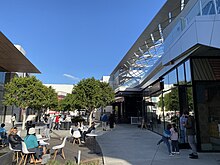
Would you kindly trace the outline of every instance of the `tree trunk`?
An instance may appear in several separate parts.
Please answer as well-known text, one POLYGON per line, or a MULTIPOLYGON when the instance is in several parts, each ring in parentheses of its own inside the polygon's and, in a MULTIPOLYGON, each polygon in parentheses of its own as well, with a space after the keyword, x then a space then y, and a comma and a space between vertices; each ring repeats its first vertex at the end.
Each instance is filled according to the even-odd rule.
POLYGON ((26 108, 23 109, 22 107, 22 130, 26 129, 25 128, 26 118, 26 108))
POLYGON ((94 110, 92 110, 89 115, 89 128, 91 126, 93 113, 94 113, 94 110))

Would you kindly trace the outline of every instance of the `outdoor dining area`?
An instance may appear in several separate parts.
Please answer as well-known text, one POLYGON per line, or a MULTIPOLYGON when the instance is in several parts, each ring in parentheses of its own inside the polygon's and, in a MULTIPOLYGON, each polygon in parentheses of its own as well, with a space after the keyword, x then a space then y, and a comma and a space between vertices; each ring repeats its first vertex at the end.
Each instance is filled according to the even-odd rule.
POLYGON ((12 160, 13 164, 20 164, 18 165, 25 164, 49 164, 52 162, 57 162, 60 164, 64 164, 68 161, 72 162, 77 164, 85 162, 92 161, 98 162, 98 165, 102 163, 102 157, 101 150, 94 137, 101 135, 101 131, 98 130, 99 123, 93 122, 92 127, 84 126, 83 125, 82 129, 77 129, 80 128, 76 125, 71 126, 69 130, 64 129, 62 130, 51 130, 47 128, 47 125, 32 127, 34 128, 29 128, 28 132, 25 130, 21 130, 21 128, 14 127, 16 135, 18 132, 19 134, 18 136, 22 139, 21 143, 21 147, 15 147, 15 145, 9 141, 8 145, 2 150, 6 152, 11 151, 13 154, 12 160), (35 137, 38 145, 35 149, 30 149, 30 143, 32 143, 35 137), (29 143, 28 139, 32 139, 29 143))

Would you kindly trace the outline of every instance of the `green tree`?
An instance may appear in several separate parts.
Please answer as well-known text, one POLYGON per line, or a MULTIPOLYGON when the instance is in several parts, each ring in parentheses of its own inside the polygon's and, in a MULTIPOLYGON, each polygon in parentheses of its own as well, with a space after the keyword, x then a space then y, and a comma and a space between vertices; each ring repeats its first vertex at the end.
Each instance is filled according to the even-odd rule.
MULTIPOLYGON (((165 111, 178 111, 179 109, 178 90, 177 88, 173 88, 169 93, 164 94, 164 103, 165 111)), ((159 98, 158 106, 161 107, 162 107, 162 97, 159 98)))
POLYGON ((5 83, 5 88, 4 99, 3 104, 7 106, 14 105, 21 108, 22 112, 23 120, 22 129, 24 129, 26 117, 26 109, 30 107, 31 108, 39 109, 45 106, 51 107, 50 106, 55 103, 50 99, 50 94, 53 95, 52 99, 53 98, 55 97, 55 93, 51 94, 52 93, 51 89, 46 88, 42 83, 42 82, 37 79, 33 76, 29 77, 14 77, 11 81, 6 84, 5 83))
POLYGON ((75 96, 76 95, 71 94, 67 94, 67 96, 63 99, 59 101, 59 110, 62 110, 67 111, 76 109, 75 96))
MULTIPOLYGON (((179 99, 178 88, 174 88, 168 93, 164 94, 164 103, 165 111, 179 111, 179 99)), ((189 111, 192 111, 193 109, 193 101, 192 90, 191 86, 190 89, 188 86, 187 91, 187 96, 189 111)), ((162 97, 159 98, 158 106, 161 107, 162 107, 162 97)))
POLYGON ((109 85, 109 84, 104 82, 100 82, 101 94, 100 105, 103 107, 108 105, 113 102, 113 101, 115 97, 114 91, 113 90, 109 85))
POLYGON ((40 103, 38 102, 35 106, 31 107, 37 110, 38 110, 38 120, 40 117, 41 112, 43 112, 43 110, 50 109, 57 109, 58 105, 58 98, 57 94, 54 89, 50 86, 50 87, 45 86, 41 84, 38 89, 38 91, 41 91, 42 95, 43 95, 41 99, 40 98, 41 102, 40 103))
POLYGON ((84 79, 80 81, 77 85, 74 86, 73 91, 73 92, 75 96, 75 105, 78 106, 79 106, 85 109, 89 112, 89 123, 91 126, 92 116, 92 115, 97 107, 98 109, 99 107, 108 105, 109 103, 113 101, 114 97, 114 93, 110 86, 106 83, 100 82, 101 81, 94 79, 96 78, 87 78, 89 79, 84 79))
POLYGON ((52 108, 54 108, 52 109, 57 108, 58 104, 58 97, 56 92, 54 91, 56 90, 51 87, 52 86, 48 87, 44 86, 43 89, 44 94, 45 98, 43 104, 43 106, 50 109, 52 108))

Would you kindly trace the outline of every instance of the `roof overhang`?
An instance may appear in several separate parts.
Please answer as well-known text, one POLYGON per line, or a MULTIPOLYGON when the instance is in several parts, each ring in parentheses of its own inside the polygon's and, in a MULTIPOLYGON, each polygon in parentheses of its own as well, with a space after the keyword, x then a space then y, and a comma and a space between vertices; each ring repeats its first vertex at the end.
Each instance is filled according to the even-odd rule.
POLYGON ((159 65, 159 67, 155 67, 154 70, 151 71, 152 74, 150 74, 137 86, 135 88, 145 89, 145 91, 147 87, 158 81, 162 80, 162 77, 175 67, 181 63, 183 61, 190 57, 219 57, 220 51, 220 49, 200 44, 197 44, 195 45, 186 51, 184 52, 172 61, 173 62, 169 64, 171 65, 159 65))
POLYGON ((10 42, 2 32, 0 32, 0 71, 3 72, 15 72, 34 73, 40 73, 40 72, 25 56, 10 42))
MULTIPOLYGON (((181 11, 180 10, 180 0, 179 1, 175 0, 167 0, 166 2, 150 23, 142 33, 138 39, 137 39, 133 45, 120 62, 116 67, 111 74, 112 75, 113 75, 127 62, 130 57, 134 55, 134 52, 138 52, 137 51, 141 45, 142 46, 145 43, 150 47, 154 45, 153 41, 151 39, 151 34, 153 34, 155 40, 158 40, 160 37, 158 26, 160 24, 162 29, 164 29, 170 24, 168 16, 168 13, 172 11, 172 16, 173 20, 181 11)), ((187 4, 188 1, 189 0, 185 0, 187 4)))

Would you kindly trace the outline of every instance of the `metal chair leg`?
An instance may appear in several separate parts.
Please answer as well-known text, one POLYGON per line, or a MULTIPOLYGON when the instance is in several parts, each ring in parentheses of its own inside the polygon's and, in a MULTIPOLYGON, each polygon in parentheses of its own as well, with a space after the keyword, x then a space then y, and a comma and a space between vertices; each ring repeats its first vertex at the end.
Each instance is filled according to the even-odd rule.
POLYGON ((26 163, 28 155, 26 154, 25 156, 24 165, 26 165, 26 163))
POLYGON ((33 153, 32 155, 31 153, 31 156, 34 162, 34 165, 36 165, 36 160, 33 153))
POLYGON ((62 155, 65 160, 65 158, 64 151, 62 147, 62 155))
POLYGON ((54 160, 55 160, 58 150, 56 148, 54 155, 54 160))
POLYGON ((16 152, 16 161, 18 164, 18 152, 16 152))
POLYGON ((19 165, 21 165, 22 161, 23 162, 25 155, 23 154, 19 163, 19 165))

